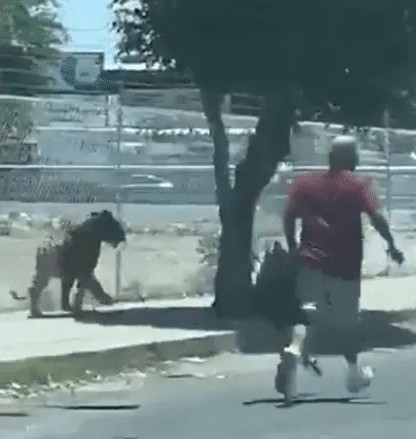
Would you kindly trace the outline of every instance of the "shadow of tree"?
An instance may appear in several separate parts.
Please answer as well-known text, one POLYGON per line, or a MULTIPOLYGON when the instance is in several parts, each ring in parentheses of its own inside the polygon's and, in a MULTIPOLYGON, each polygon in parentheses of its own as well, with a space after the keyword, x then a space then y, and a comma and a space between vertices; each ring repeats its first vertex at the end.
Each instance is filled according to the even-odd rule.
MULTIPOLYGON (((288 331, 284 330, 277 330, 268 322, 260 318, 255 318, 240 320, 225 320, 216 318, 214 311, 207 307, 178 307, 162 308, 139 307, 123 310, 85 311, 77 317, 77 321, 86 324, 97 324, 105 326, 149 326, 161 328, 168 328, 210 331, 236 330, 238 347, 241 352, 251 354, 256 354, 278 352, 287 341, 288 331)), ((366 351, 376 348, 392 348, 403 347, 416 344, 416 332, 412 328, 401 326, 400 322, 408 318, 411 311, 405 313, 378 311, 363 311, 361 315, 362 341, 362 350, 366 351)), ((337 341, 332 339, 331 334, 322 334, 314 350, 321 355, 328 355, 341 354, 337 341)))

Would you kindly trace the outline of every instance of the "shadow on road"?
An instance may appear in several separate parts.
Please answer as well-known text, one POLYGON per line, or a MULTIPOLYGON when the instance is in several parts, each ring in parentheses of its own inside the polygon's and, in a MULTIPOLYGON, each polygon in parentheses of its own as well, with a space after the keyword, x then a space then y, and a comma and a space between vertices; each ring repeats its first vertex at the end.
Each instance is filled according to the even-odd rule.
MULTIPOLYGON (((287 340, 287 331, 278 331, 269 323, 259 318, 248 319, 239 321, 229 321, 217 319, 212 309, 204 307, 173 307, 171 308, 138 308, 126 310, 110 311, 88 311, 77 317, 78 322, 89 324, 97 324, 105 326, 149 326, 161 328, 183 329, 207 331, 236 330, 238 345, 241 352, 250 354, 273 353, 281 349, 287 340)), ((379 348, 392 348, 403 347, 416 344, 416 330, 399 324, 412 315, 412 311, 405 313, 377 311, 363 311, 361 315, 361 322, 363 338, 362 347, 363 351, 379 348)), ((316 352, 322 355, 328 355, 341 354, 336 340, 331 340, 331 334, 323 335, 315 348, 316 352)))
MULTIPOLYGON (((385 405, 385 402, 379 401, 374 401, 367 398, 355 397, 340 397, 326 398, 316 397, 312 394, 300 394, 299 397, 290 405, 317 404, 341 404, 364 405, 385 405)), ((272 398, 270 399, 262 399, 246 401, 241 404, 246 407, 255 405, 272 404, 279 408, 286 408, 288 407, 283 398, 272 398)))

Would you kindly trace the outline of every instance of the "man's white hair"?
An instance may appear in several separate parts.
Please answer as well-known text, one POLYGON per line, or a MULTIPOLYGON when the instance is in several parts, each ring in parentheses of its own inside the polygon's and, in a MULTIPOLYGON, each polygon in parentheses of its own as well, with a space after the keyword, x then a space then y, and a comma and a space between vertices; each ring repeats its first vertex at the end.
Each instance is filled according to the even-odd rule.
POLYGON ((337 135, 333 140, 331 144, 331 149, 344 148, 348 147, 352 147, 356 148, 357 146, 357 141, 355 137, 350 135, 337 135))
POLYGON ((339 135, 332 140, 331 146, 329 150, 329 161, 330 165, 333 169, 337 168, 342 169, 354 169, 358 162, 358 146, 356 138, 354 136, 346 135, 339 135))

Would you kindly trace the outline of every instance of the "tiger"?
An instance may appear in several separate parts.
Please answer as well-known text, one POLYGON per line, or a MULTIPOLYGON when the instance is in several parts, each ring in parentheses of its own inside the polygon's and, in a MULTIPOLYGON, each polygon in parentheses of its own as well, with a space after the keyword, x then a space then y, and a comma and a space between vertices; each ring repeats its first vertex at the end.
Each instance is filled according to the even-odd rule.
POLYGON ((126 234, 121 223, 115 219, 110 211, 104 210, 100 212, 92 212, 81 224, 69 226, 60 240, 50 236, 47 241, 36 250, 35 263, 35 270, 30 287, 28 289, 28 296, 20 296, 15 292, 9 292, 14 300, 30 300, 30 317, 42 317, 42 312, 39 307, 39 301, 42 293, 48 285, 52 278, 60 278, 61 286, 61 310, 77 313, 81 311, 84 294, 87 288, 101 304, 109 305, 113 303, 112 297, 106 293, 94 273, 99 260, 102 242, 110 243, 116 249, 120 243, 126 242, 126 234), (70 304, 70 292, 76 280, 77 282, 77 290, 73 308, 70 304))

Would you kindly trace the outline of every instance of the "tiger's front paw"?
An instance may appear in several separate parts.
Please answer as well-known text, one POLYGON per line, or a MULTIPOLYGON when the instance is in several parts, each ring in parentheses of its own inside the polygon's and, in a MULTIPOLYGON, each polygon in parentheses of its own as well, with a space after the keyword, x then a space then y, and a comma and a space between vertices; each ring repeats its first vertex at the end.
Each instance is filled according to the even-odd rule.
POLYGON ((110 296, 108 295, 101 297, 100 303, 103 305, 111 305, 115 303, 114 299, 110 296))
POLYGON ((37 308, 32 308, 29 313, 28 319, 29 318, 39 318, 43 317, 43 313, 37 308))

